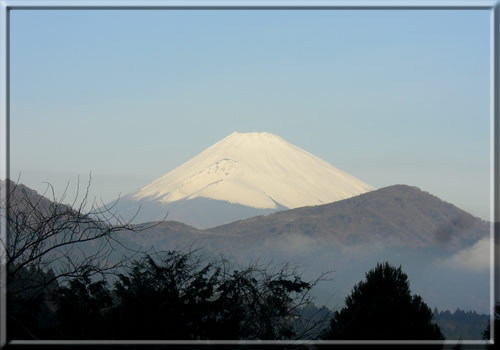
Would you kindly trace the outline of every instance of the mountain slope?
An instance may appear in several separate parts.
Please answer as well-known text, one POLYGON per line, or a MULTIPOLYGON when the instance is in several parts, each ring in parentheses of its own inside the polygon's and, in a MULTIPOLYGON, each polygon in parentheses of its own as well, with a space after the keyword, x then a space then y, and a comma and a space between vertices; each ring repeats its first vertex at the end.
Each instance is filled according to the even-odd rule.
MULTIPOLYGON (((45 196, 46 194, 40 194, 36 191, 21 183, 16 183, 11 180, 0 180, 0 208, 8 208, 11 215, 22 212, 26 213, 33 212, 34 208, 40 214, 47 215, 51 215, 57 212, 69 212, 72 210, 70 206, 57 202, 55 198, 50 199, 45 196), (7 205, 7 196, 9 202, 7 205)), ((50 187, 46 190, 49 191, 50 187)))
POLYGON ((318 205, 340 200, 373 190, 370 186, 315 156, 287 142, 280 137, 269 133, 240 133, 234 132, 202 152, 190 160, 139 190, 124 197, 117 206, 120 211, 129 215, 140 206, 148 208, 138 215, 141 220, 159 220, 168 211, 170 219, 181 221, 199 227, 209 227, 243 218, 270 213, 276 211, 312 205, 318 205), (239 206, 236 212, 227 204, 239 206), (204 212, 209 221, 200 219, 204 212), (234 215, 225 215, 234 211, 234 215))
POLYGON ((281 234, 300 233, 316 239, 327 240, 350 244, 375 242, 383 240, 400 245, 414 247, 440 247, 455 249, 473 242, 488 235, 489 229, 488 223, 467 213, 459 208, 415 187, 404 185, 394 185, 340 201, 319 206, 310 206, 276 213, 263 217, 255 217, 212 228, 209 232, 228 233, 244 236, 250 235, 255 237, 281 234))
MULTIPOLYGON (((459 208, 415 187, 404 185, 394 185, 337 202, 316 206, 311 206, 282 211, 265 216, 258 216, 203 230, 176 226, 171 228, 168 221, 150 231, 143 232, 144 237, 154 235, 160 241, 172 243, 181 238, 183 242, 187 242, 203 233, 205 237, 212 237, 225 247, 231 246, 235 249, 244 249, 261 245, 266 241, 274 241, 278 244, 286 245, 290 237, 301 237, 317 244, 337 246, 341 245, 378 244, 391 245, 403 247, 441 249, 452 251, 471 245, 481 238, 487 237, 489 230, 488 223, 467 213, 459 208)), ((211 246, 218 246, 212 242, 211 246)))
POLYGON ((163 202, 171 202, 183 199, 191 199, 201 197, 222 200, 262 209, 269 208, 276 208, 278 203, 287 208, 321 204, 343 199, 372 190, 370 186, 339 170, 315 156, 287 142, 278 136, 268 133, 246 133, 242 134, 235 132, 218 142, 187 162, 131 195, 133 199, 153 198, 163 202))

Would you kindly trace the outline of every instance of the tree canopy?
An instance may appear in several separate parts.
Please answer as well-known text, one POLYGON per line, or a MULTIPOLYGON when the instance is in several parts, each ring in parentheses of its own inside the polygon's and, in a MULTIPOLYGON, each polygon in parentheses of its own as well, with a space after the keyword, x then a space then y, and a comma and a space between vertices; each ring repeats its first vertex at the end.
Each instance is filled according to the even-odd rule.
MULTIPOLYGON (((106 319, 107 339, 292 339, 296 336, 291 318, 300 307, 311 301, 308 294, 313 284, 305 282, 292 270, 285 266, 274 270, 266 266, 262 267, 251 265, 239 271, 223 260, 205 261, 194 252, 169 251, 156 257, 145 255, 142 259, 135 261, 128 274, 121 274, 115 283, 112 292, 106 294, 100 286, 95 286, 103 301, 108 301, 108 296, 113 294, 114 300, 111 306, 103 302, 99 304, 89 297, 89 292, 81 293, 90 302, 87 310, 100 309, 102 316, 96 320, 106 319)), ((74 292, 65 294, 58 304, 70 305, 74 292)), ((72 323, 72 316, 79 313, 65 313, 65 323, 72 323)), ((70 286, 70 291, 80 291, 80 285, 70 286)))
POLYGON ((345 300, 345 307, 335 312, 331 322, 330 328, 325 331, 323 337, 327 339, 380 340, 440 340, 445 339, 438 326, 432 322, 432 312, 419 295, 411 295, 408 277, 402 270, 400 265, 398 269, 387 262, 378 264, 375 268, 366 273, 366 279, 355 285, 351 293, 345 300))
MULTIPOLYGON (((285 265, 273 266, 258 266, 254 264, 238 269, 223 259, 204 260, 194 251, 185 252, 169 251, 150 255, 146 254, 132 263, 128 270, 120 272, 112 285, 89 274, 81 275, 61 284, 54 281, 50 288, 37 289, 33 294, 22 298, 18 295, 9 298, 9 339, 116 339, 129 340, 152 339, 189 340, 260 339, 277 340, 306 338, 318 330, 313 327, 298 330, 295 320, 303 307, 311 303, 310 290, 318 281, 306 282, 292 269, 285 265)), ((31 274, 38 278, 51 278, 51 272, 35 271, 25 271, 21 269, 19 274, 31 274)))

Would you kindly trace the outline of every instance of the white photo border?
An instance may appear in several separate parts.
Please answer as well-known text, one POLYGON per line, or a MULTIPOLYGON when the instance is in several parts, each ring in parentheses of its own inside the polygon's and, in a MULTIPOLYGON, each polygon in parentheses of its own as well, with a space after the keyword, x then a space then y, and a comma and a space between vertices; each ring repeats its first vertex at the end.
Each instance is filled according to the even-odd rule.
MULTIPOLYGON (((499 101, 500 79, 499 72, 500 46, 499 42, 500 32, 499 18, 500 14, 499 0, 457 0, 453 1, 411 0, 338 0, 302 0, 204 0, 155 0, 27 0, 0 0, 0 179, 8 179, 10 155, 9 143, 10 110, 9 81, 10 11, 17 10, 86 10, 93 9, 97 10, 114 9, 131 10, 214 9, 219 10, 228 9, 237 10, 256 9, 271 10, 275 9, 316 10, 453 10, 490 10, 490 195, 490 236, 491 240, 490 253, 490 340, 459 340, 460 345, 494 345, 494 316, 495 300, 500 300, 500 293, 496 287, 500 282, 499 262, 500 228, 500 201, 499 197, 500 179, 499 153, 500 149, 500 139, 499 101)), ((25 341, 13 340, 9 345, 123 345, 265 345, 387 345, 456 345, 458 340, 433 341, 318 341, 314 340, 268 341, 259 340, 211 341, 172 340, 168 341, 121 341, 115 340, 93 341, 47 341, 25 341)), ((7 235, 6 208, 0 207, 0 349, 7 345, 6 324, 6 285, 5 246, 7 235)), ((8 185, 0 192, 0 203, 7 203, 8 185)))

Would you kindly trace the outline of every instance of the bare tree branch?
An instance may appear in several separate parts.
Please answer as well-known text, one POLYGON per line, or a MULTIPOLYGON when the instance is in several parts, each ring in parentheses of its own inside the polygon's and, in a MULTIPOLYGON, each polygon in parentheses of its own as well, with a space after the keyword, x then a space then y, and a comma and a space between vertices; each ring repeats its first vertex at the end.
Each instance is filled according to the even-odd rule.
MULTIPOLYGON (((55 275, 52 281, 43 281, 50 284, 56 280, 61 281, 71 277, 77 277, 84 274, 97 275, 116 274, 116 269, 127 265, 134 256, 143 252, 126 247, 118 238, 118 232, 129 231, 138 232, 152 227, 160 223, 137 227, 132 224, 134 217, 126 221, 104 205, 97 208, 95 199, 91 204, 89 198, 92 177, 90 173, 84 192, 80 188, 80 179, 78 178, 76 193, 71 206, 63 203, 69 184, 65 188, 62 195, 58 200, 53 186, 48 183, 44 195, 50 194, 49 198, 42 196, 20 184, 9 181, 2 185, 7 189, 6 203, 0 203, 6 210, 7 238, 1 242, 5 256, 4 260, 7 265, 7 282, 14 279, 19 272, 26 268, 52 269, 55 275), (112 254, 116 252, 117 248, 132 254, 112 259, 112 254), (90 203, 90 208, 86 208, 90 203)), ((10 288, 8 293, 21 293, 24 291, 10 288)))

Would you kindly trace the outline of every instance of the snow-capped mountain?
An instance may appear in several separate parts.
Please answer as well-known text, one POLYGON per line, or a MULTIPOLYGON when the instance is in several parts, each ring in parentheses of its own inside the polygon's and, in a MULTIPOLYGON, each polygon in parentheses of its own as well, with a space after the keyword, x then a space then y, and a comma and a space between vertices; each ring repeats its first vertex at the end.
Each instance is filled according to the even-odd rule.
POLYGON ((258 208, 277 208, 277 202, 288 209, 311 205, 319 205, 351 197, 372 190, 373 188, 315 156, 287 142, 280 137, 270 133, 240 133, 234 132, 182 165, 134 193, 131 197, 137 200, 147 198, 166 203, 200 197, 226 201, 258 208))
POLYGON ((220 221, 213 220, 217 213, 206 215, 212 219, 210 223, 204 224, 198 223, 198 227, 221 224, 229 221, 269 212, 306 206, 324 204, 352 197, 373 190, 371 186, 336 168, 327 162, 271 133, 263 132, 242 133, 234 132, 205 150, 190 160, 137 191, 125 197, 124 202, 141 202, 144 210, 151 211, 153 202, 169 211, 168 219, 179 220, 196 226, 196 219, 191 220, 184 214, 178 217, 179 207, 188 212, 191 204, 198 209, 193 211, 193 216, 200 217, 195 213, 200 210, 200 203, 208 200, 212 210, 228 211, 228 204, 255 209, 250 215, 241 213, 232 218, 225 218, 220 221), (224 203, 223 207, 214 206, 215 201, 224 203))

